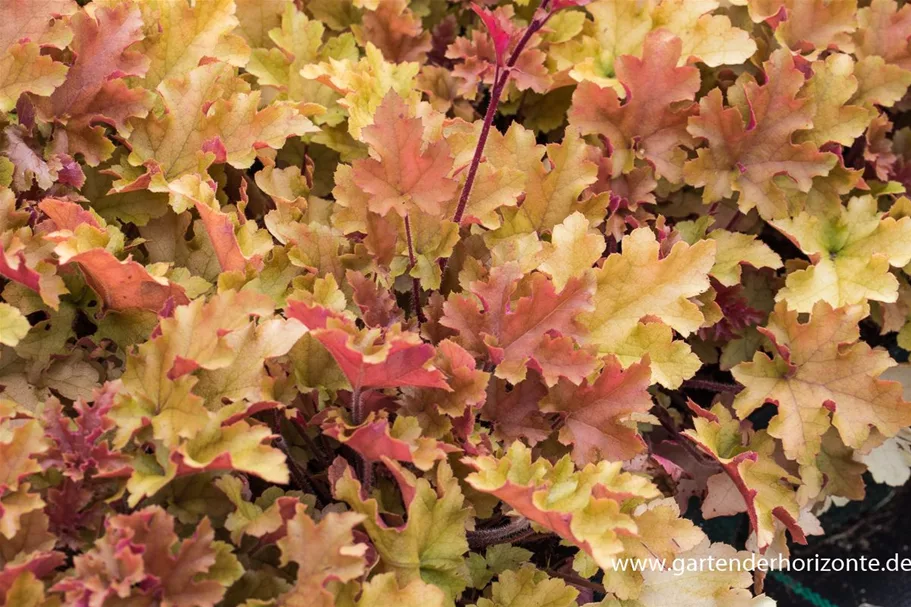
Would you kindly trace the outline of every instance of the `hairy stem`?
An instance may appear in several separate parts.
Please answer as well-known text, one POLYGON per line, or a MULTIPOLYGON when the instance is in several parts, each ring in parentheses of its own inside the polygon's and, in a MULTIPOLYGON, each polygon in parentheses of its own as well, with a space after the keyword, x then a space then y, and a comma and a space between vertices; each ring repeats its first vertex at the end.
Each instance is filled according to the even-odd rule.
POLYGON ((360 475, 362 483, 362 489, 365 495, 369 496, 372 490, 374 483, 374 466, 373 462, 367 460, 362 457, 360 459, 360 475))
POLYGON ((508 70, 501 75, 501 69, 497 67, 494 84, 482 127, 473 157, 469 166, 469 170, 459 198, 458 205, 453 218, 454 223, 460 224, 465 211, 472 187, 483 156, 483 153, 502 92, 508 79, 508 70))
POLYGON ((735 394, 739 392, 744 388, 741 385, 705 379, 694 378, 685 380, 682 387, 713 392, 723 393, 723 392, 735 394))
MULTIPOLYGON (((357 454, 357 467, 362 483, 363 490, 368 496, 372 489, 374 480, 373 469, 373 463, 367 460, 359 454, 357 454)), ((362 400, 362 390, 359 380, 352 394, 351 413, 353 426, 358 426, 364 422, 364 414, 362 400)))
MULTIPOLYGON (((414 310, 419 326, 426 321, 420 302, 420 296, 421 290, 419 277, 412 277, 412 297, 414 310)), ((409 273, 416 264, 416 259, 414 253, 411 226, 409 218, 407 214, 404 219, 405 228, 407 240, 409 259, 409 273)))
MULTIPOLYGON (((512 69, 517 62, 520 55, 534 33, 541 29, 547 22, 553 13, 547 10, 550 0, 542 0, 536 15, 543 12, 543 16, 535 16, 529 25, 507 61, 503 69, 498 65, 495 73, 493 86, 479 137, 459 199, 453 221, 460 226, 483 155, 486 144, 503 90, 508 82, 512 69)), ((438 261, 441 272, 444 276, 448 263, 447 257, 438 261)))
POLYGON ((509 543, 516 541, 534 533, 530 526, 530 522, 525 517, 520 517, 502 526, 490 529, 483 529, 467 532, 468 543, 472 550, 475 550, 496 544, 509 543))
POLYGON ((358 384, 354 389, 352 396, 351 407, 352 425, 357 426, 363 423, 363 413, 361 405, 361 386, 358 384))

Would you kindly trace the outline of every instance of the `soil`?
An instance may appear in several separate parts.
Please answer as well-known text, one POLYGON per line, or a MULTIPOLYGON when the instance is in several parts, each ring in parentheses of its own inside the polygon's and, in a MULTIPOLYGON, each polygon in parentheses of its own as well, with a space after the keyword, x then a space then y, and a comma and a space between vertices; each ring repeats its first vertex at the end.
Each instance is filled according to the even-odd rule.
MULTIPOLYGON (((821 520, 827 532, 826 537, 810 538, 807 546, 792 546, 793 555, 802 557, 857 558, 862 557, 877 558, 882 564, 898 555, 898 559, 911 558, 911 486, 893 489, 868 483, 868 498, 859 505, 837 509, 823 516, 821 520)), ((766 593, 777 600, 779 607, 911 607, 911 572, 785 572, 767 577, 766 593)))

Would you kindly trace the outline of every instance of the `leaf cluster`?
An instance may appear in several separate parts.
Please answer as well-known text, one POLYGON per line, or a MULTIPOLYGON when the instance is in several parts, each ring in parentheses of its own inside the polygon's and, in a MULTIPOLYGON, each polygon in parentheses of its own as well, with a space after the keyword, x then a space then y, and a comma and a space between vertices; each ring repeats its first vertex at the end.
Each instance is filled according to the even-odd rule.
POLYGON ((911 344, 911 133, 905 111, 911 109, 911 8, 889 0, 643 0, 306 0, 5 0, 0 7, 0 606, 185 607, 545 607, 771 606, 761 573, 636 571, 624 559, 744 559, 825 533, 818 515, 833 504, 864 498, 866 478, 900 485, 911 477, 911 405, 904 400, 893 356, 911 344), (713 544, 694 519, 744 515, 740 545, 713 544))

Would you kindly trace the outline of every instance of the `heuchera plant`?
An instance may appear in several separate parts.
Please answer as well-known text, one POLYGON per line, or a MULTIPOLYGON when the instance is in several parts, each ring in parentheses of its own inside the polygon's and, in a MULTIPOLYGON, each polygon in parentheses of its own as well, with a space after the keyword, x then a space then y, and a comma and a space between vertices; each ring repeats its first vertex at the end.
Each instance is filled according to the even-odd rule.
POLYGON ((771 606, 760 572, 624 570, 621 558, 731 558, 780 554, 824 531, 817 515, 835 503, 864 498, 864 472, 892 485, 907 481, 911 410, 900 384, 880 377, 894 362, 884 347, 911 349, 911 180, 911 132, 904 111, 911 107, 911 8, 889 0, 701 0, 487 0, 475 4, 458 0, 2 0, 0 24, 0 606, 564 607, 771 606), (738 516, 745 526, 740 546, 712 543, 694 519, 738 516))

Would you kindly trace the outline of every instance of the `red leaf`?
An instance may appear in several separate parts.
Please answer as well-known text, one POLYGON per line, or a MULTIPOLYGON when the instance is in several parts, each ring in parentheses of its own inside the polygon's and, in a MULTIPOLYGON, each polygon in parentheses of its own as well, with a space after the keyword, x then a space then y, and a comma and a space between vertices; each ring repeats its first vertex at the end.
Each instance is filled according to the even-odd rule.
POLYGON ((83 537, 88 529, 93 535, 97 535, 103 524, 105 509, 103 503, 94 501, 94 494, 81 483, 65 478, 59 488, 48 488, 46 511, 48 518, 50 532, 58 536, 58 541, 74 552, 82 549, 84 544, 83 537))
POLYGON ((137 52, 126 50, 134 43, 143 38, 143 21, 138 7, 123 4, 111 8, 103 7, 96 9, 93 17, 83 10, 72 17, 73 41, 71 47, 77 58, 68 71, 66 80, 41 107, 46 116, 58 119, 67 125, 71 153, 83 152, 90 164, 96 164, 104 158, 103 146, 110 146, 100 129, 91 125, 102 122, 123 130, 129 117, 145 115, 151 105, 152 93, 142 88, 129 88, 123 78, 144 75, 149 63, 148 58, 137 52))
POLYGON ((0 603, 5 602, 6 594, 20 575, 28 571, 32 573, 39 579, 50 574, 65 562, 66 557, 62 552, 49 551, 45 552, 31 552, 24 562, 14 562, 6 563, 0 571, 0 603))
POLYGON ((128 602, 150 604, 148 599, 158 596, 160 604, 176 607, 213 607, 224 595, 225 589, 221 582, 203 574, 212 574, 217 561, 213 529, 208 519, 204 518, 191 537, 180 540, 175 532, 175 520, 159 506, 152 506, 128 515, 118 515, 107 519, 105 536, 97 541, 94 548, 74 559, 73 577, 65 577, 53 590, 66 593, 68 604, 102 605, 115 597, 136 599, 128 602))
POLYGON ((500 22, 497 17, 493 12, 486 8, 481 7, 473 2, 471 6, 472 10, 481 18, 493 41, 497 58, 497 63, 500 67, 504 67, 506 63, 506 54, 511 42, 511 36, 508 30, 500 22))
POLYGON ((525 286, 527 295, 511 301, 521 275, 515 262, 493 269, 486 280, 472 282, 468 288, 478 299, 460 293, 449 297, 440 324, 459 331, 461 344, 479 356, 485 351, 497 366, 496 375, 517 384, 525 377, 527 367, 541 372, 550 385, 559 377, 565 377, 577 383, 593 369, 593 357, 586 351, 572 348, 572 340, 554 337, 574 338, 583 334, 584 330, 575 320, 578 314, 591 309, 593 285, 589 279, 571 279, 560 293, 556 292, 553 284, 544 274, 533 274, 525 286))
POLYGON ((101 440, 102 435, 113 427, 114 422, 106 416, 113 406, 119 385, 108 383, 94 394, 94 406, 80 399, 74 406, 77 416, 74 420, 65 415, 59 402, 52 398, 44 413, 46 434, 54 443, 41 460, 42 468, 55 468, 73 480, 82 480, 86 474, 97 474, 108 477, 125 476, 131 469, 129 461, 124 454, 116 451, 112 452, 107 441, 101 440))
POLYGON ((538 344, 534 358, 528 361, 527 367, 541 373, 547 385, 553 385, 561 378, 565 378, 574 383, 581 381, 595 370, 597 358, 591 350, 578 348, 572 338, 567 336, 553 337, 546 333, 538 344))
MULTIPOLYGON (((227 214, 214 209, 205 204, 197 203, 196 208, 200 215, 221 267, 223 271, 244 271, 248 264, 248 260, 243 254, 238 243, 234 229, 234 225, 227 214)), ((262 266, 261 257, 256 256, 253 260, 254 266, 262 266)))
POLYGON ((173 298, 179 305, 190 302, 180 285, 161 279, 153 278, 146 270, 144 266, 130 259, 121 261, 105 250, 94 249, 70 258, 68 262, 78 263, 86 278, 87 283, 102 297, 105 307, 114 310, 141 308, 156 312, 162 307, 169 298, 173 298))
POLYGON ((457 182, 447 177, 453 162, 447 142, 443 139, 425 145, 423 139, 423 119, 410 117, 410 111, 400 96, 393 91, 387 94, 374 115, 374 124, 363 129, 362 137, 377 156, 356 161, 353 165, 354 182, 371 196, 368 202, 369 210, 385 216, 392 208, 401 216, 405 216, 412 205, 431 215, 440 215, 441 204, 452 199, 457 189, 457 182))
POLYGON ((573 459, 578 466, 601 460, 618 461, 630 459, 644 449, 645 443, 637 430, 634 415, 645 413, 654 405, 647 390, 651 382, 649 365, 647 357, 641 362, 635 363, 625 370, 613 356, 604 359, 604 367, 592 385, 585 381, 578 387, 563 379, 542 402, 542 410, 560 413, 566 421, 560 433, 560 442, 573 445, 573 459))
POLYGON ((577 7, 581 7, 591 3, 593 0, 554 0, 551 4, 551 11, 554 12, 567 8, 577 7))
POLYGON ((613 149, 615 176, 619 176, 619 169, 633 162, 628 156, 638 150, 654 166, 658 174, 672 181, 679 181, 682 176, 682 163, 687 158, 679 146, 691 144, 692 138, 687 131, 687 120, 697 109, 694 99, 700 85, 699 70, 691 66, 678 67, 682 46, 681 40, 664 30, 657 30, 646 37, 641 58, 625 54, 616 61, 616 76, 628 91, 623 104, 613 88, 602 88, 591 82, 582 82, 573 95, 573 104, 569 114, 570 123, 579 126, 582 134, 597 134, 605 136, 613 149))
POLYGON ((445 374, 449 387, 453 390, 444 392, 438 389, 425 389, 409 391, 406 402, 409 406, 422 402, 451 417, 464 416, 466 409, 478 407, 484 402, 490 374, 478 369, 476 359, 463 348, 449 339, 445 339, 437 344, 437 355, 434 361, 434 366, 445 374))
POLYGON ((539 404, 548 392, 539 375, 532 372, 529 377, 508 391, 506 382, 502 380, 491 383, 486 401, 481 412, 482 418, 493 423, 495 436, 508 443, 519 438, 525 438, 531 446, 547 438, 551 433, 552 425, 545 414, 539 409, 539 404))
POLYGON ((319 423, 323 433, 352 448, 370 462, 379 461, 385 457, 400 462, 412 463, 422 470, 429 470, 437 460, 445 459, 447 454, 459 451, 456 447, 421 435, 419 425, 412 423, 404 432, 402 437, 393 436, 393 428, 399 429, 399 425, 403 419, 415 422, 414 418, 398 418, 394 427, 388 420, 388 414, 381 412, 375 416, 371 415, 364 423, 358 426, 349 426, 336 409, 327 409, 313 419, 311 423, 319 423))
POLYGON ((28 267, 24 252, 20 251, 13 257, 11 262, 4 251, 2 243, 0 243, 0 275, 22 284, 36 292, 40 292, 40 285, 41 275, 34 270, 28 267))
POLYGON ((365 277, 363 273, 351 270, 347 270, 346 277, 353 290, 353 300, 361 311, 361 317, 367 326, 383 328, 388 327, 395 323, 403 321, 402 314, 389 290, 381 288, 376 281, 365 277))
POLYGON ((320 306, 312 306, 302 301, 291 301, 286 312, 287 316, 301 321, 328 350, 354 388, 393 388, 413 386, 451 390, 441 372, 436 368, 424 366, 436 355, 433 346, 422 342, 417 334, 398 332, 387 334, 384 341, 379 341, 378 335, 365 344, 359 337, 358 331, 351 321, 320 306))
POLYGON ((39 207, 52 221, 57 230, 62 230, 75 231, 79 225, 86 224, 100 230, 103 229, 96 219, 94 215, 79 205, 70 201, 48 198, 39 203, 39 207))
POLYGON ((222 271, 245 271, 249 265, 258 270, 262 269, 263 263, 261 255, 245 256, 236 235, 234 222, 228 213, 222 212, 212 184, 194 175, 188 175, 170 184, 171 198, 176 198, 180 206, 193 204, 199 214, 222 271))

